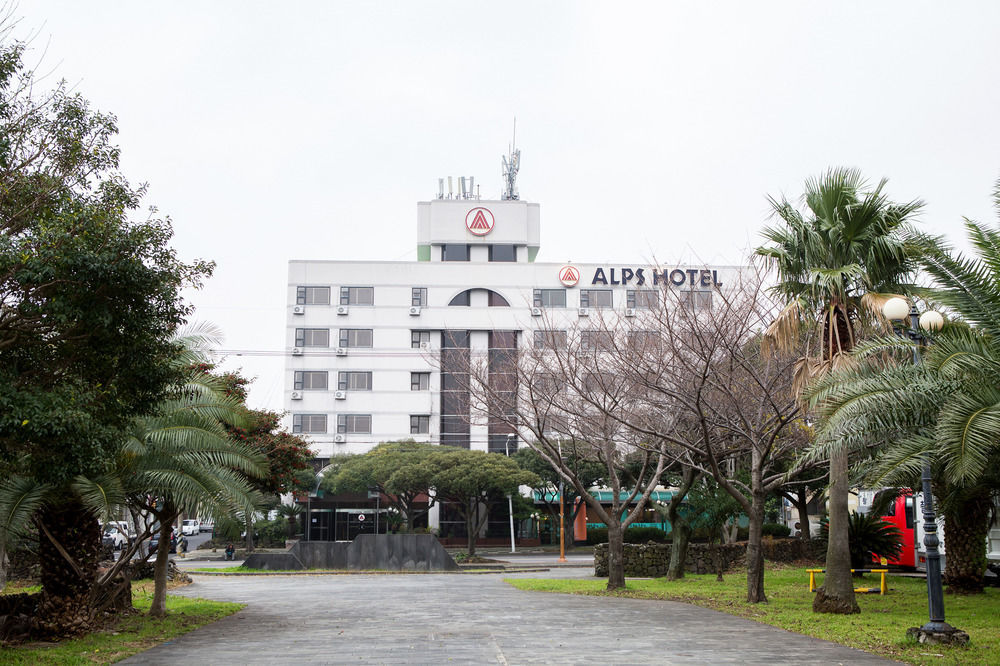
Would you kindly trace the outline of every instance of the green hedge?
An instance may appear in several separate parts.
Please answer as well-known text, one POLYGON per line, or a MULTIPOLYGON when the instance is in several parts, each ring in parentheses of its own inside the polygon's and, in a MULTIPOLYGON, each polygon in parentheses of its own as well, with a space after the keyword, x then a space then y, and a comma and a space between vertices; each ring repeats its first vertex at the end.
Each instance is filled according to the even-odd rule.
MULTIPOLYGON (((629 527, 624 534, 624 542, 629 543, 645 543, 651 541, 663 543, 667 542, 667 535, 662 529, 654 527, 629 527)), ((591 546, 608 542, 608 532, 606 527, 588 528, 586 535, 586 543, 591 546)))
POLYGON ((786 525, 778 523, 764 523, 762 526, 762 535, 780 538, 788 537, 790 535, 791 529, 786 525))

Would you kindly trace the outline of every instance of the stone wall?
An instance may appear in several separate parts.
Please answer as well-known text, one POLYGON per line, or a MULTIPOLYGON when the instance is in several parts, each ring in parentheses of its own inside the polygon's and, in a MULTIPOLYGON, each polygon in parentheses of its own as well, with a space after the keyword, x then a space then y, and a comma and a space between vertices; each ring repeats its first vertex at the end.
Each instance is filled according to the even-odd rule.
MULTIPOLYGON (((632 577, 659 577, 667 575, 671 550, 671 544, 650 543, 644 544, 624 544, 624 559, 625 575, 632 577)), ((798 539, 766 539, 761 543, 765 559, 770 561, 789 562, 801 559, 822 559, 825 551, 817 541, 805 542, 798 539)), ((696 574, 716 573, 712 552, 707 544, 691 543, 689 547, 685 565, 686 572, 696 574)), ((740 542, 717 546, 725 571, 744 564, 747 542, 740 542)), ((604 577, 608 575, 607 556, 607 543, 594 546, 595 576, 604 577)))
POLYGON ((455 571, 459 567, 434 536, 429 534, 391 534, 385 535, 361 534, 351 542, 298 541, 284 553, 253 553, 242 565, 247 568, 274 570, 327 569, 412 571, 455 571))

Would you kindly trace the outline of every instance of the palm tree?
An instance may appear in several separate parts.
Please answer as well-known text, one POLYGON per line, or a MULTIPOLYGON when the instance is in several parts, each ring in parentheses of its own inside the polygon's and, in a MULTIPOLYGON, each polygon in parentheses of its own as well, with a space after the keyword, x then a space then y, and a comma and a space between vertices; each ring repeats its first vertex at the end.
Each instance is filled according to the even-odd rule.
POLYGON ((229 436, 226 425, 244 426, 246 410, 239 398, 228 394, 226 381, 207 372, 202 350, 218 340, 218 334, 212 329, 201 327, 180 336, 181 350, 175 362, 187 370, 184 379, 152 415, 137 420, 132 435, 122 448, 116 471, 123 482, 123 496, 128 504, 142 508, 156 516, 160 532, 154 569, 154 595, 149 615, 160 616, 165 614, 166 578, 172 523, 182 511, 223 515, 250 515, 258 508, 261 498, 248 479, 265 474, 263 457, 247 445, 229 436))
MULTIPOLYGON (((762 233, 769 243, 755 250, 777 274, 778 282, 772 290, 788 303, 766 332, 765 343, 788 348, 799 339, 800 324, 804 322, 814 325, 816 347, 801 359, 796 369, 796 387, 800 392, 810 381, 844 365, 858 339, 859 331, 878 309, 880 293, 904 291, 904 282, 913 275, 914 249, 904 240, 910 229, 910 221, 923 205, 917 201, 906 204, 891 203, 884 191, 886 180, 870 190, 858 170, 837 168, 806 181, 802 211, 784 199, 768 199, 781 224, 766 227, 762 233)), ((853 593, 848 536, 848 448, 835 446, 830 452, 830 532, 825 583, 814 601, 813 611, 847 613, 860 612, 853 593)))
MULTIPOLYGON (((935 461, 935 494, 942 501, 948 555, 944 580, 953 591, 981 592, 985 567, 985 538, 989 528, 991 498, 998 489, 997 464, 1000 459, 1000 337, 1000 231, 967 220, 966 229, 978 256, 972 260, 956 254, 939 239, 922 235, 916 239, 923 252, 920 264, 935 279, 936 287, 921 292, 927 298, 947 307, 956 321, 949 322, 923 352, 923 363, 916 366, 909 362, 913 343, 893 337, 878 338, 858 348, 858 364, 830 375, 811 389, 810 399, 822 406, 818 444, 822 446, 835 439, 856 444, 882 442, 882 450, 867 481, 874 485, 911 485, 925 456, 935 461)), ((995 205, 1000 214, 1000 181, 995 191, 995 205)))
POLYGON ((221 383, 196 364, 202 360, 198 347, 213 338, 206 327, 177 338, 179 353, 172 362, 187 371, 172 393, 152 415, 136 419, 131 435, 109 454, 113 460, 104 474, 75 477, 68 492, 24 475, 12 474, 0 484, 0 544, 24 533, 33 519, 41 531, 39 559, 44 562, 43 590, 36 619, 36 631, 47 636, 86 630, 98 613, 114 602, 120 592, 127 588, 128 576, 118 576, 139 545, 138 541, 122 554, 115 566, 101 576, 85 563, 93 558, 100 544, 97 516, 107 516, 123 506, 151 508, 160 515, 161 540, 157 555, 154 601, 150 613, 155 615, 164 613, 166 572, 170 524, 182 507, 225 513, 254 510, 257 497, 245 477, 262 474, 261 461, 253 451, 229 438, 222 424, 241 421, 240 403, 224 394, 221 383), (49 523, 65 515, 67 524, 82 512, 93 517, 77 541, 70 543, 43 533, 53 530, 49 523))

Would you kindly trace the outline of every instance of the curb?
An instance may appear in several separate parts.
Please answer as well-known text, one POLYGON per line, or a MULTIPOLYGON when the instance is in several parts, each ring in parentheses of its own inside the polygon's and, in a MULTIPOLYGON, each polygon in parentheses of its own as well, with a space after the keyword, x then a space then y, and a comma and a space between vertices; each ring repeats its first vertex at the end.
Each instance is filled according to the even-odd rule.
POLYGON ((264 571, 249 572, 218 572, 185 570, 186 574, 193 576, 223 577, 227 576, 238 577, 259 576, 263 577, 274 576, 331 576, 354 575, 424 575, 435 574, 468 575, 544 572, 550 570, 547 568, 518 567, 503 569, 480 569, 449 571, 393 571, 377 570, 361 571, 333 570, 268 572, 264 571))

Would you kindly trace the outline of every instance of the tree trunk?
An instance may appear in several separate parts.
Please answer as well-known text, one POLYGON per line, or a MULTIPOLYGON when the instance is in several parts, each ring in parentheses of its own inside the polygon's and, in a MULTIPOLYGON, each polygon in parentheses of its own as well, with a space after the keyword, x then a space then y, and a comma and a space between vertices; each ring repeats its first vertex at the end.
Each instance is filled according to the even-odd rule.
POLYGON ((671 519, 671 548, 670 559, 666 576, 667 580, 677 580, 684 577, 686 568, 686 559, 690 537, 692 530, 688 522, 682 518, 678 520, 671 519))
POLYGON ((467 548, 469 557, 475 556, 477 535, 478 503, 476 500, 472 500, 468 510, 466 523, 467 527, 467 548))
POLYGON ((717 582, 724 582, 721 549, 721 533, 720 535, 720 541, 718 544, 714 536, 710 536, 710 539, 709 543, 713 558, 713 563, 716 570, 717 582))
POLYGON ((607 522, 608 536, 608 572, 609 576, 606 590, 610 591, 625 588, 624 560, 624 548, 623 531, 620 521, 607 522))
POLYGON ((764 559, 761 545, 764 516, 764 505, 766 498, 762 489, 754 488, 754 494, 749 519, 749 525, 748 542, 746 554, 747 566, 747 603, 767 603, 764 587, 764 559))
POLYGON ((697 473, 692 466, 685 466, 683 470, 682 481, 676 493, 672 495, 667 507, 667 518, 671 526, 671 553, 666 576, 668 580, 676 580, 684 577, 689 542, 692 531, 690 524, 680 513, 680 506, 697 477, 697 473))
POLYGON ((173 518, 173 511, 165 512, 160 520, 159 539, 154 567, 154 594, 148 614, 154 617, 163 617, 166 613, 165 607, 168 561, 173 518))
POLYGON ((570 505, 564 507, 565 512, 564 516, 565 522, 565 548, 568 550, 574 547, 575 541, 575 525, 576 511, 570 510, 575 503, 575 497, 571 497, 568 502, 564 499, 564 503, 570 505))
POLYGON ((90 601, 90 593, 96 580, 101 541, 101 535, 97 519, 83 507, 78 498, 69 495, 62 501, 44 508, 39 519, 39 557, 42 591, 34 621, 37 632, 44 636, 58 637, 81 634, 92 630, 95 618, 90 601))
POLYGON ((846 614, 861 613, 855 597, 853 577, 850 570, 851 566, 848 528, 849 524, 848 500, 848 456, 846 451, 835 451, 830 458, 829 515, 829 535, 826 562, 826 572, 823 586, 819 588, 813 603, 813 612, 846 614))
POLYGON ((0 540, 0 591, 2 591, 6 586, 8 574, 9 562, 6 545, 4 541, 0 540))
POLYGON ((246 522, 245 526, 246 530, 246 537, 245 542, 247 555, 253 552, 255 548, 253 533, 253 516, 248 513, 246 518, 246 522))
POLYGON ((948 587, 948 592, 964 594, 984 593, 984 577, 987 565, 986 552, 986 541, 989 531, 992 502, 988 493, 980 493, 962 500, 945 513, 944 530, 944 540, 947 545, 947 554, 943 576, 943 581, 948 587))
POLYGON ((808 507, 807 492, 804 487, 798 490, 794 495, 795 499, 793 503, 797 510, 798 516, 798 521, 800 525, 800 531, 799 538, 804 541, 811 541, 810 524, 808 514, 808 507))

